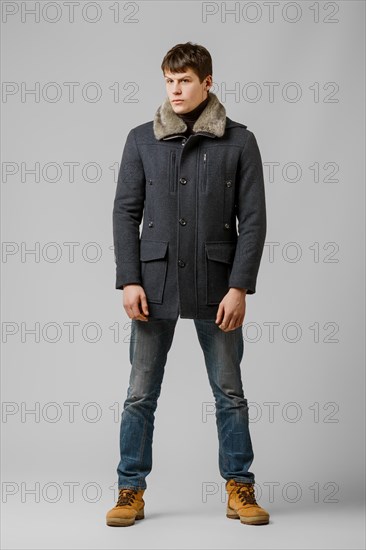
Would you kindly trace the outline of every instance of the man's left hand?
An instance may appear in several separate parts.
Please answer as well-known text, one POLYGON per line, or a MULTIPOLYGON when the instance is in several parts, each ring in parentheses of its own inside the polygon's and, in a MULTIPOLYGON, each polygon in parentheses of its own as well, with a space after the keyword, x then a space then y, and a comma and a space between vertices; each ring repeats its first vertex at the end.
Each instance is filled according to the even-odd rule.
POLYGON ((242 288, 236 288, 232 287, 224 297, 219 305, 215 322, 223 332, 234 330, 242 325, 244 320, 246 305, 245 299, 247 290, 242 288))

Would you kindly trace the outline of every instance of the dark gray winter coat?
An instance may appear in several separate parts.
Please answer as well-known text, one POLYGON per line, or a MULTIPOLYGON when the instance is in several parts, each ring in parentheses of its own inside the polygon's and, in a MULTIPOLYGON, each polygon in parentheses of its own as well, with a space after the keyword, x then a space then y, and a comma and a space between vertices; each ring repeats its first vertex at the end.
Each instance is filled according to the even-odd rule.
POLYGON ((231 287, 246 288, 248 294, 254 294, 266 235, 266 216, 265 193, 261 156, 255 136, 246 126, 227 117, 225 108, 214 93, 209 92, 209 102, 193 126, 195 134, 185 137, 186 125, 174 111, 167 96, 152 120, 129 130, 120 166, 113 210, 113 230, 116 267, 116 288, 120 289, 128 283, 138 283, 143 286, 148 301, 150 318, 181 318, 215 319, 219 303, 231 287))

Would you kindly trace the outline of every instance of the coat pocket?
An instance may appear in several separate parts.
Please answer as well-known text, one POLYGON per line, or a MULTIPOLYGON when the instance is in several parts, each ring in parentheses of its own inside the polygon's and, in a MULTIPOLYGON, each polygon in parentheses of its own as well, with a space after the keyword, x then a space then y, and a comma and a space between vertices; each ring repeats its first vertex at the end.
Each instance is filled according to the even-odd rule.
POLYGON ((167 252, 169 243, 165 241, 152 241, 141 239, 140 244, 140 253, 141 273, 143 286, 148 302, 157 303, 162 303, 166 279, 168 259, 168 255, 167 252))
POLYGON ((236 248, 236 242, 232 241, 218 241, 216 242, 206 242, 205 245, 206 258, 205 256, 206 272, 206 305, 217 305, 228 291, 228 283, 236 248))
POLYGON ((199 189, 201 193, 205 193, 207 192, 208 184, 208 155, 207 151, 203 151, 201 154, 200 168, 199 179, 199 189))
POLYGON ((177 153, 174 149, 170 152, 169 171, 169 189, 171 193, 176 193, 177 189, 178 178, 177 159, 177 153))

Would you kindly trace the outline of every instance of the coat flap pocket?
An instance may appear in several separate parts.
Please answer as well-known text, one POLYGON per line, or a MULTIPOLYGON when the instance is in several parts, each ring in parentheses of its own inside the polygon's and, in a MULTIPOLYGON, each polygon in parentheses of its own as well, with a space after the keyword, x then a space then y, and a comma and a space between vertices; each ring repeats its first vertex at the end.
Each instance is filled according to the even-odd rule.
POLYGON ((236 249, 236 242, 206 242, 205 244, 206 248, 206 252, 208 259, 226 263, 231 264, 234 258, 236 249))
POLYGON ((168 247, 168 242, 162 241, 158 241, 140 240, 140 261, 147 261, 164 258, 168 247))

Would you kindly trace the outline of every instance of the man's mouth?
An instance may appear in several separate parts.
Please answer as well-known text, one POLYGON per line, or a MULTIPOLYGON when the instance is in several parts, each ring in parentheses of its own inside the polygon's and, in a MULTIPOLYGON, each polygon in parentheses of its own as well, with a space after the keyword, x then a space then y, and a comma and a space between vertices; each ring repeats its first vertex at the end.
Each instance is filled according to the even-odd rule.
POLYGON ((178 103, 184 101, 180 99, 181 100, 173 100, 173 103, 178 103))

